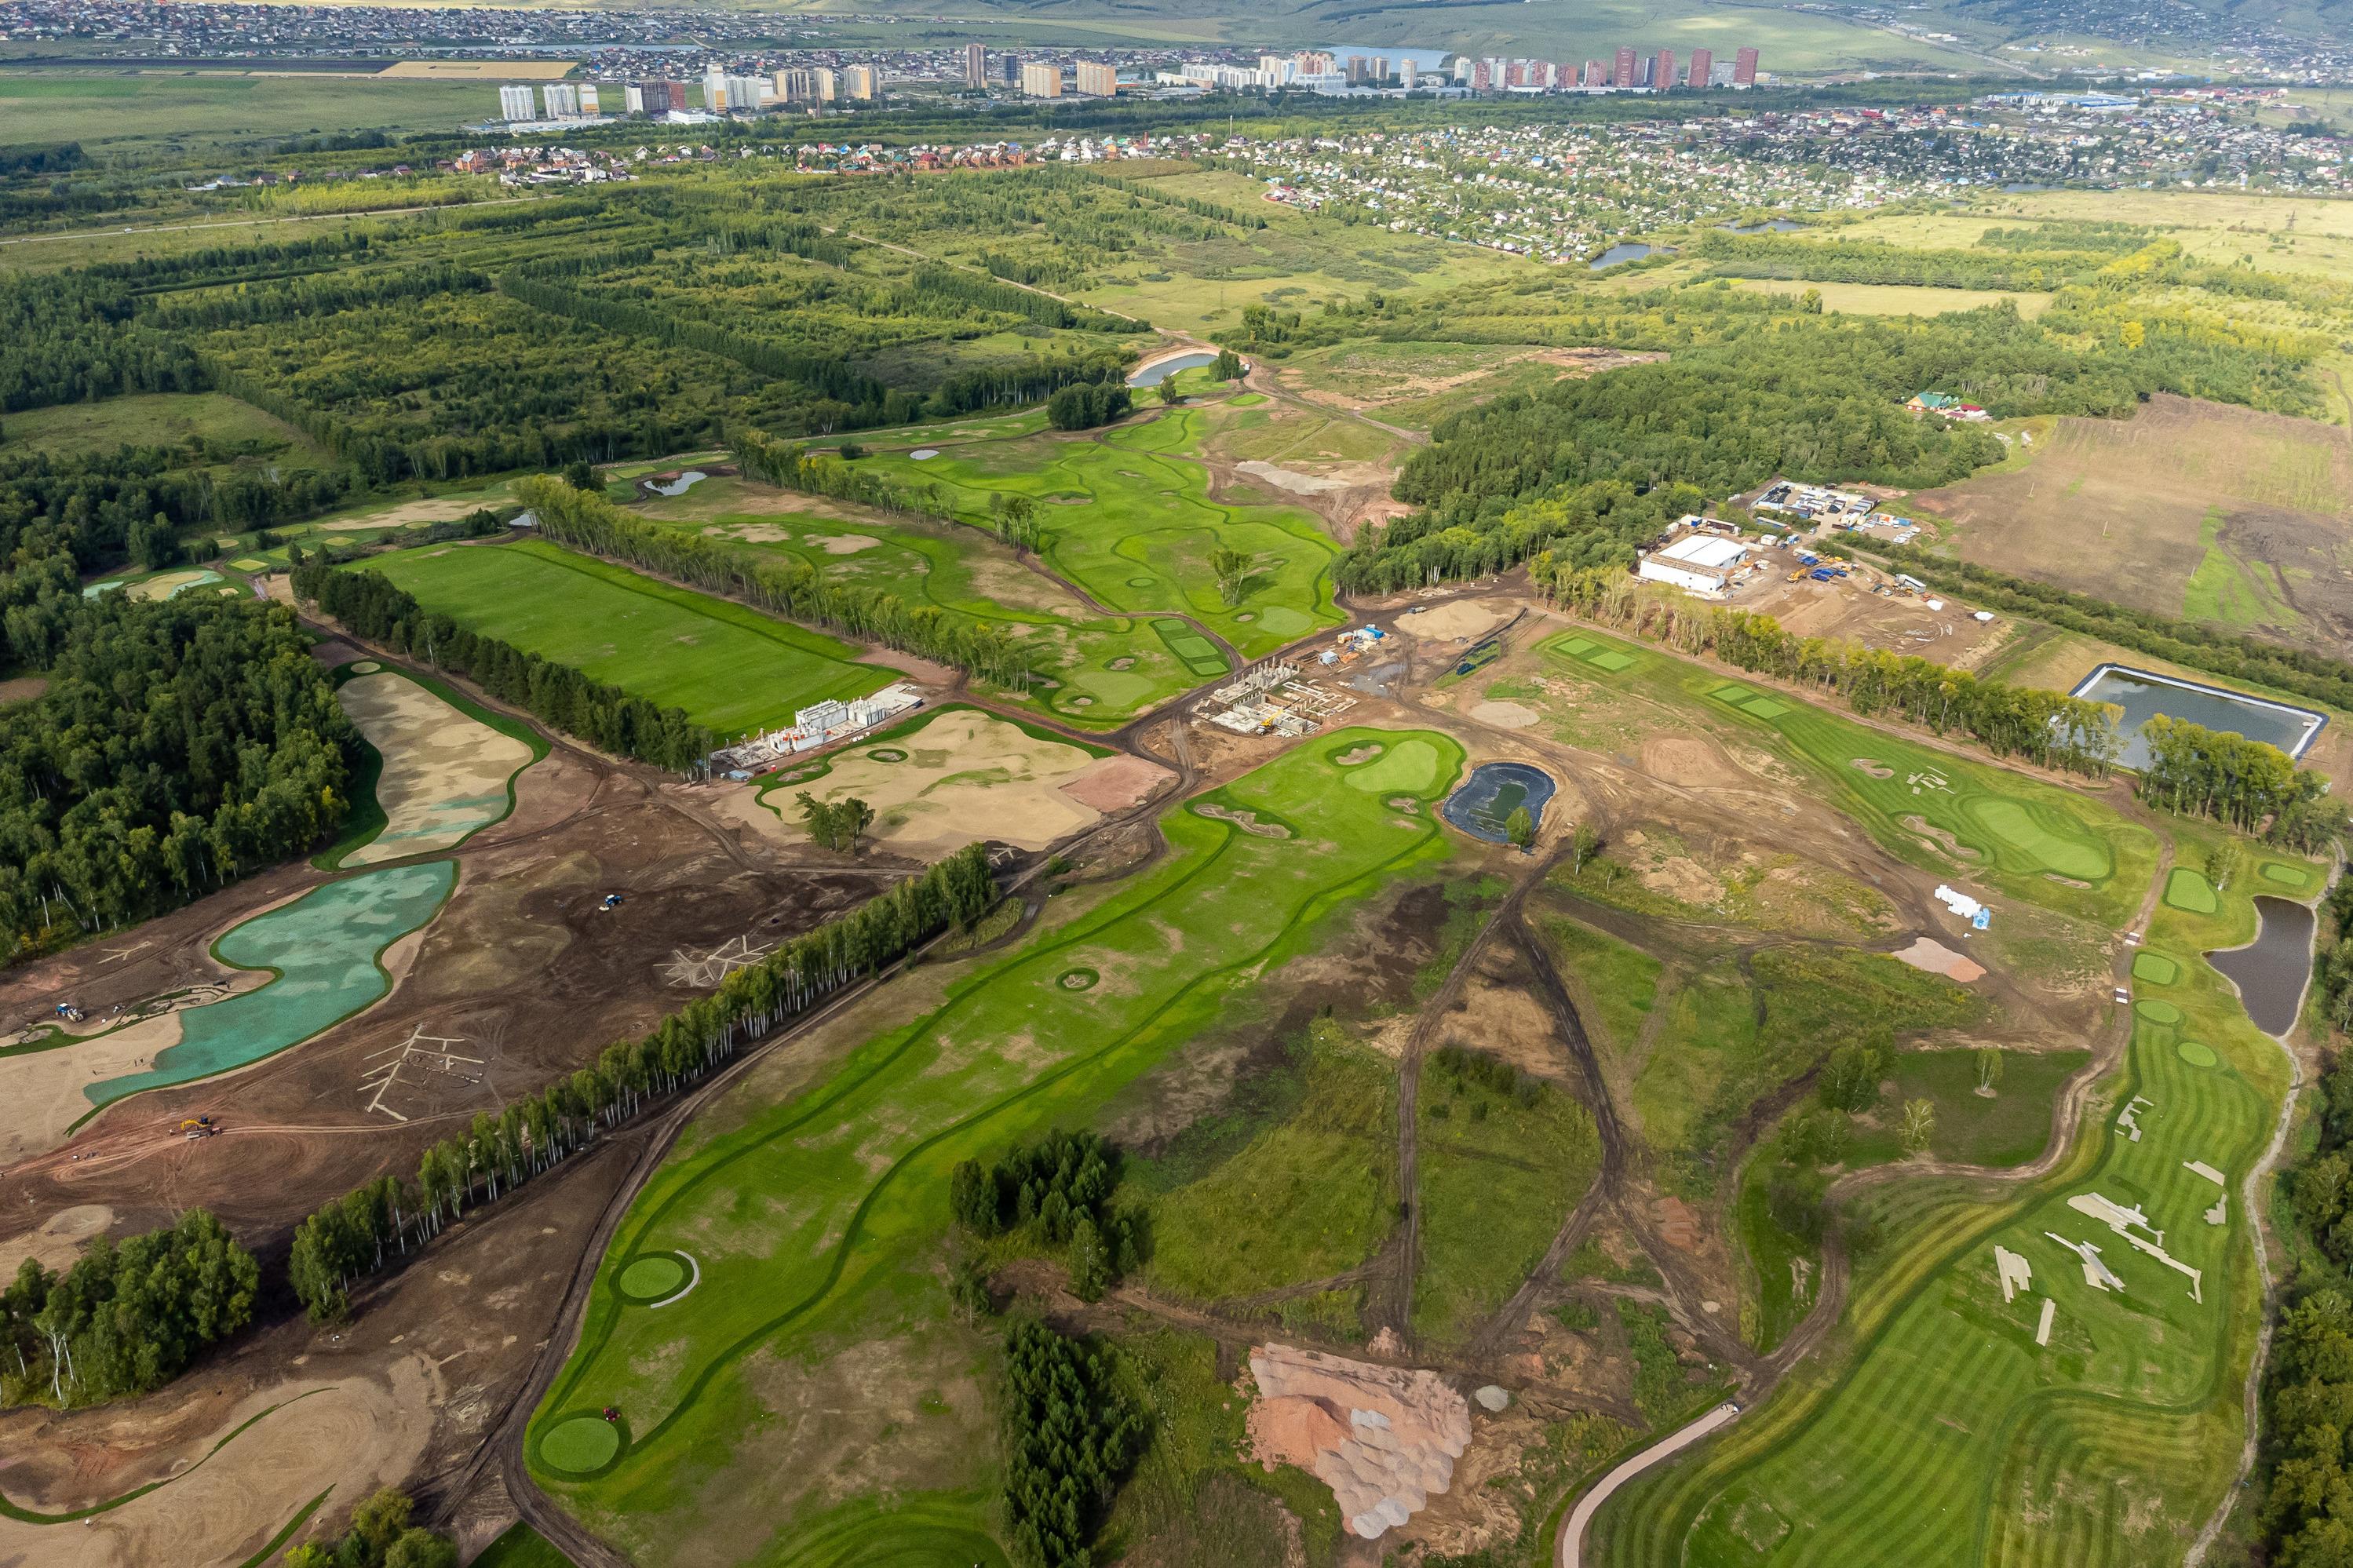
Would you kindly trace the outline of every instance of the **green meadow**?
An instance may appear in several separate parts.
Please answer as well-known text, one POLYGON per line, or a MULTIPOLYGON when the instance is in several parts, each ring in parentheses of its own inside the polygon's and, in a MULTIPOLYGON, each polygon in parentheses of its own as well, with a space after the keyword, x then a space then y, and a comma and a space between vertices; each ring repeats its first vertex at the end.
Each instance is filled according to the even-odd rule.
POLYGON ((2153 836, 2081 793, 1910 742, 1650 648, 1581 629, 1543 645, 1546 655, 1585 679, 1612 679, 1676 707, 1694 707, 1735 723, 1815 776, 1833 804, 1858 821, 1887 849, 1915 865, 1967 878, 2044 908, 2117 928, 2137 910, 2157 857, 2153 836))
MULTIPOLYGON (((2253 1030, 2232 990, 2200 955, 2250 940, 2257 923, 2250 897, 2233 889, 2208 914, 2161 905, 2143 951, 2173 965, 2170 984, 2141 983, 2121 1072, 2060 1170, 2021 1190, 1931 1179, 1881 1187, 1855 1202, 1847 1230, 1873 1243, 1860 1250, 1841 1332, 1852 1349, 1799 1370, 1773 1397, 1679 1464, 1642 1479, 1610 1501, 1597 1521, 1587 1560, 1618 1568, 1695 1562, 1724 1566, 1810 1563, 1936 1568, 1996 1562, 2031 1568, 2125 1567, 2177 1557, 2231 1482, 2244 1433, 2242 1390, 2261 1309, 2240 1183, 2261 1152, 2290 1071, 2278 1047, 2253 1030), (2068 1202, 2094 1193, 2147 1217, 2134 1233, 2200 1275, 2194 1281, 2068 1202), (2031 1281, 2006 1302, 1994 1268, 1997 1245, 2028 1259, 2031 1281), (2083 1260, 2051 1237, 2094 1245, 2123 1289, 2094 1289, 2083 1260), (2188 1166, 2194 1161, 2223 1173, 2227 1190, 2188 1166), (2052 1313, 2047 1342, 2037 1342, 2045 1301, 2052 1313)), ((2195 858, 2212 836, 2182 824, 2179 853, 2195 858)))
POLYGON ((773 1058, 691 1128, 617 1229, 604 1258, 578 1346, 533 1420, 526 1453, 538 1481, 638 1562, 684 1562, 712 1552, 763 1563, 997 1564, 988 1420, 977 1390, 977 1338, 953 1326, 939 1267, 952 1166, 1056 1126, 1083 1125, 1122 1086, 1250 998, 1254 980, 1313 944, 1322 925, 1393 878, 1443 862, 1451 850, 1428 804, 1455 782, 1463 753, 1442 735, 1352 731, 1319 737, 1205 798, 1287 836, 1255 834, 1184 805, 1160 817, 1171 852, 1131 882, 1066 895, 1065 913, 1006 954, 919 970, 845 1023, 841 1054, 773 1058), (649 1254, 691 1258, 700 1281, 668 1305, 642 1305, 623 1288, 627 1271, 649 1254), (1377 788, 1354 788, 1339 759, 1380 743, 1393 762, 1377 788), (842 1474, 808 1474, 812 1452, 835 1456, 842 1474), (712 1516, 742 1521, 736 1539, 713 1540, 712 1516), (606 1458, 590 1422, 620 1438, 606 1458), (1424 804, 1409 812, 1387 804, 1403 793, 1424 804))
POLYGON ((881 689, 895 677, 888 668, 855 663, 858 648, 728 601, 659 581, 534 539, 499 545, 437 546, 369 558, 361 568, 381 573, 431 611, 661 705, 681 708, 692 721, 730 736, 788 721, 795 710, 829 698, 846 699, 881 689))
MULTIPOLYGON (((1049 646, 1054 654, 1039 669, 1049 679, 1029 694, 1057 717, 1074 725, 1113 728, 1197 685, 1203 677, 1180 658, 1147 616, 1097 616, 1051 578, 1018 560, 1010 550, 975 529, 916 521, 843 521, 803 512, 728 510, 728 501, 746 495, 733 481, 713 479, 678 500, 648 507, 649 519, 804 562, 829 579, 892 593, 911 606, 937 608, 956 621, 983 624, 1049 646), (708 502, 685 509, 707 486, 717 487, 708 502)), ((1209 650, 1212 677, 1227 669, 1226 659, 1183 623, 1173 624, 1209 650)))
POLYGON ((1037 503, 1044 562, 1107 610, 1124 615, 1189 614, 1252 659, 1345 617, 1335 607, 1329 569, 1336 550, 1314 513, 1292 506, 1218 502, 1208 498, 1209 469, 1189 457, 1208 437, 1218 410, 1184 406, 1095 432, 944 441, 933 444, 938 456, 918 462, 904 450, 881 451, 864 460, 906 483, 938 485, 954 497, 962 519, 987 528, 992 495, 1026 495, 1037 503), (1241 551, 1256 558, 1237 605, 1225 605, 1208 562, 1219 546, 1241 551))

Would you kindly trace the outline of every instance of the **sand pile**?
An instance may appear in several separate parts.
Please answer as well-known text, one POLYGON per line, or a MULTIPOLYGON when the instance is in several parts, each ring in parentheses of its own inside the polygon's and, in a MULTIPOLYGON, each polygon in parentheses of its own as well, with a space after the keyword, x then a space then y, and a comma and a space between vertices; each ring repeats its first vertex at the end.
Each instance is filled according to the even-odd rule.
POLYGON ((1985 976, 1985 969, 1972 960, 1932 939, 1923 936, 1916 939, 1910 946, 1893 954, 1899 961, 1916 968, 1962 983, 1971 983, 1985 976))
POLYGON ((1284 1461, 1309 1470, 1331 1487, 1350 1530, 1363 1539, 1376 1539, 1426 1507, 1432 1493, 1444 1493, 1471 1436, 1468 1402, 1434 1373, 1388 1368, 1270 1343, 1252 1352, 1249 1363, 1259 1391, 1247 1422, 1255 1454, 1269 1469, 1284 1461))

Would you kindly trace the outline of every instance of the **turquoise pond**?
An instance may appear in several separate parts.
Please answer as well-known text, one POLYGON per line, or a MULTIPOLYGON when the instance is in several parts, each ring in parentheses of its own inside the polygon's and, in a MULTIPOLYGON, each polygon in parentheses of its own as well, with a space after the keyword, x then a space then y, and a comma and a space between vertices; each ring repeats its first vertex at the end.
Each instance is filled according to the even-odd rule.
POLYGON ((85 1085, 84 1093, 96 1108, 141 1091, 194 1081, 251 1064, 305 1039, 385 996, 390 984, 375 959, 388 945, 429 921, 455 884, 456 862, 445 861, 366 872, 332 882, 233 928, 215 944, 220 960, 237 968, 276 970, 279 976, 258 989, 183 1013, 181 1041, 159 1052, 148 1070, 85 1085))

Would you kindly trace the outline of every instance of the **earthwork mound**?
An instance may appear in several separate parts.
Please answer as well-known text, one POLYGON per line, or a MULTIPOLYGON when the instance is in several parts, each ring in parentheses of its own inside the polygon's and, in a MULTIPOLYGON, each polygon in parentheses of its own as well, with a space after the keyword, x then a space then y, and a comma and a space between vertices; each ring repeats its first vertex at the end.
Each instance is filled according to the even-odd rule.
POLYGON ((1058 987, 1066 991, 1080 992, 1091 989, 1099 982, 1100 976, 1096 969, 1081 967, 1070 970, 1058 976, 1056 983, 1058 987))
POLYGON ((1948 856, 1957 860, 1974 860, 1979 858, 1978 851, 1961 843, 1951 832, 1930 823, 1917 815, 1901 818, 1903 826, 1920 836, 1948 856))
POLYGON ((1873 759, 1867 758, 1855 758, 1851 761, 1851 766, 1876 779, 1887 779, 1894 776, 1894 770, 1873 759))
POLYGON ((909 754, 904 749, 886 746, 872 749, 864 753, 870 760, 879 763, 902 763, 908 759, 909 754))

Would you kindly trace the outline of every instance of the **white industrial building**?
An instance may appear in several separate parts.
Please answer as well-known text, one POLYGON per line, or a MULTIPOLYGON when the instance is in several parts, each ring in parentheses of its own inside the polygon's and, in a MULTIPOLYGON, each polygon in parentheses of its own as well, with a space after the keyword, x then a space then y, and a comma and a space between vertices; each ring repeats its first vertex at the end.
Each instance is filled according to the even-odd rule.
POLYGON ((1722 595, 1752 551, 1744 541, 1693 532, 1643 556, 1638 567, 1638 575, 1643 579, 1669 584, 1692 593, 1713 596, 1722 595))

